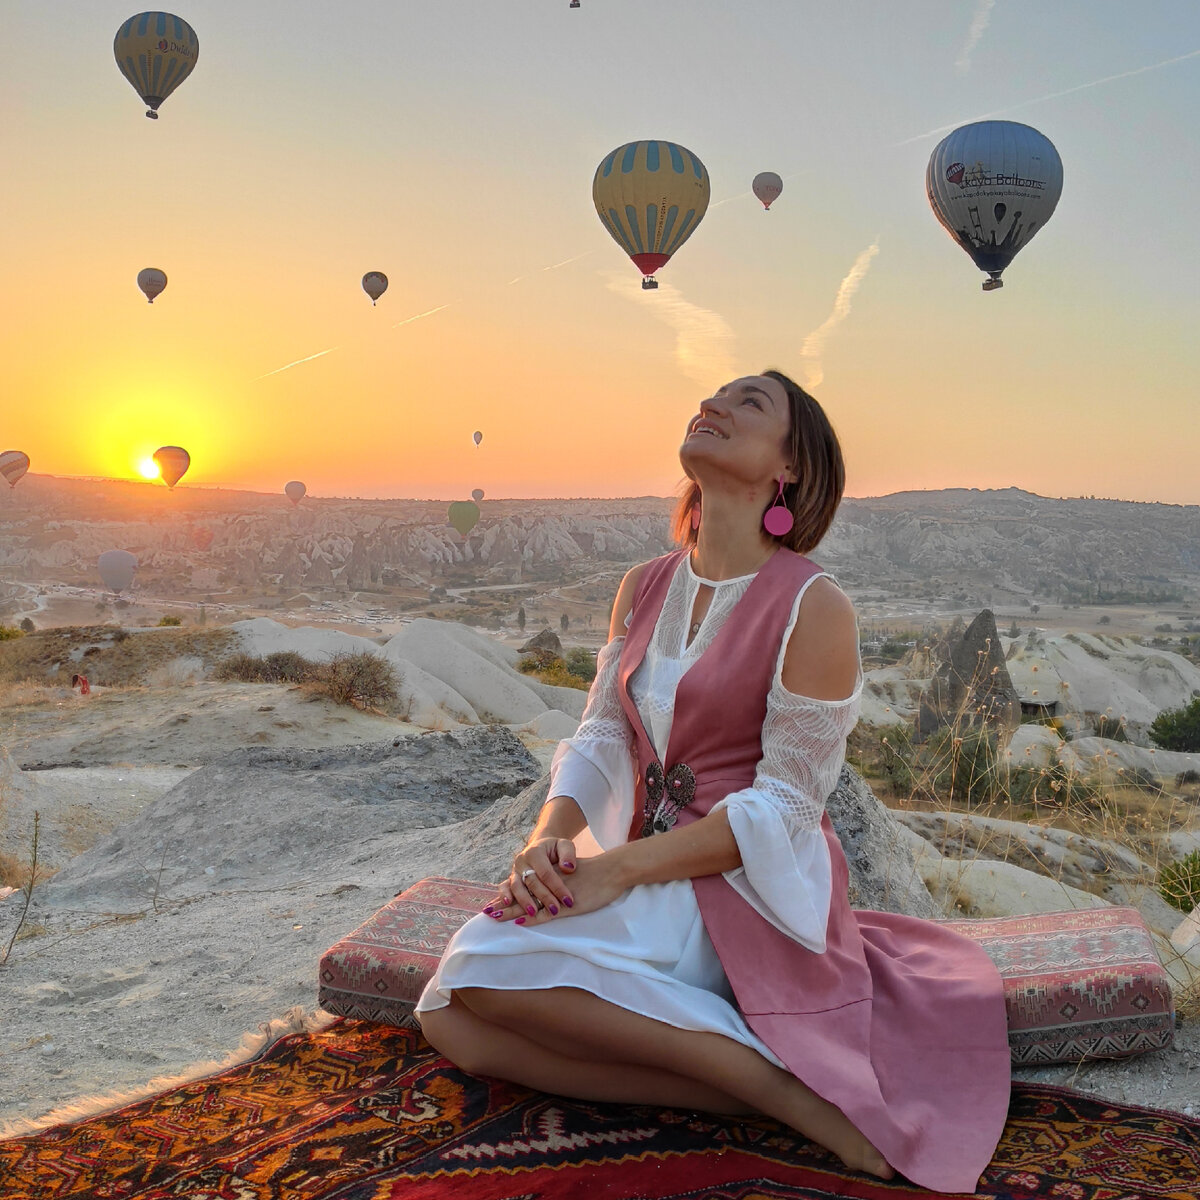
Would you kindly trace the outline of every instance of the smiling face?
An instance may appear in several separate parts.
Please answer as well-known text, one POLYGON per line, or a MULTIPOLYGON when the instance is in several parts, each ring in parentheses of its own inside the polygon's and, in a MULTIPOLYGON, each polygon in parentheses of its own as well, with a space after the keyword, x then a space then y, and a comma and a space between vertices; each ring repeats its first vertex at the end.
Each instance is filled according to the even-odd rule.
POLYGON ((680 448, 680 460, 686 474, 699 482, 716 473, 743 484, 767 486, 784 472, 786 482, 794 479, 790 462, 791 415, 787 391, 781 383, 767 376, 755 375, 737 379, 719 388, 712 397, 701 402, 699 413, 689 421, 686 437, 680 448))

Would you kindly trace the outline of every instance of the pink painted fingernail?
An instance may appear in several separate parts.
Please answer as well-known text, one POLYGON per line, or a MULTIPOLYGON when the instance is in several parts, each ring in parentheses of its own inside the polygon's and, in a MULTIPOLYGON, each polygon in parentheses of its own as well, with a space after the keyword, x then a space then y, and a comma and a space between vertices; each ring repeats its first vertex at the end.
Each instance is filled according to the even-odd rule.
POLYGON ((481 911, 486 914, 491 914, 493 910, 493 905, 486 905, 481 911))
POLYGON ((494 911, 489 914, 493 919, 501 920, 503 916, 502 912, 498 911, 494 911))
POLYGON ((535 906, 531 905, 526 906, 526 911, 530 917, 536 916, 537 910, 535 906))
POLYGON ((559 910, 556 905, 552 904, 548 906, 548 911, 553 915, 557 915, 559 910))
POLYGON ((517 917, 514 923, 518 925, 524 925, 526 921, 526 917, 517 917))
POLYGON ((573 907, 573 899, 568 896, 563 896, 563 903, 568 907, 573 907))
POLYGON ((567 861, 563 863, 564 868, 572 871, 575 867, 575 863, 567 861))

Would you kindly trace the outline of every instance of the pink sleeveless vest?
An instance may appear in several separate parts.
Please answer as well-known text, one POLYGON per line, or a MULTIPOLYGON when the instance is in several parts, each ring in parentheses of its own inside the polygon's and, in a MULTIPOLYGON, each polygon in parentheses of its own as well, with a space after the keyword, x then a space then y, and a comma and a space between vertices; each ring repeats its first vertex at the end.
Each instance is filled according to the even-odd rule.
MULTIPOLYGON (((898 1171, 921 1186, 940 1191, 973 1192, 998 1143, 1008 1113, 1010 1065, 1005 1004, 999 972, 979 945, 930 921, 849 908, 846 856, 826 813, 821 822, 832 864, 833 891, 824 955, 807 950, 763 919, 719 874, 692 879, 702 918, 749 1027, 813 1091, 842 1110, 898 1171)), ((639 580, 619 668, 620 699, 637 738, 638 780, 630 841, 642 835, 647 796, 695 797, 677 816, 680 825, 702 818, 718 800, 753 783, 761 753, 761 732, 778 654, 797 593, 820 568, 803 557, 782 548, 763 566, 713 640, 679 682, 669 742, 661 764, 628 692, 628 680, 642 661, 676 569, 687 550, 648 562, 639 580)))

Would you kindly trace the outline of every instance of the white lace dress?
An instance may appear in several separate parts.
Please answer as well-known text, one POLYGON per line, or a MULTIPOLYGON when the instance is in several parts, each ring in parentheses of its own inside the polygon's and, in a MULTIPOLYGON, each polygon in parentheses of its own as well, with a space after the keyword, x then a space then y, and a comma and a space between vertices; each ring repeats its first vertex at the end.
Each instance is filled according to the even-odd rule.
MULTIPOLYGON (((446 1006, 456 987, 515 989, 578 987, 625 1008, 682 1028, 720 1033, 751 1046, 779 1066, 776 1056, 751 1032, 735 1006, 732 991, 703 924, 690 880, 636 885, 604 909, 580 915, 562 915, 536 927, 499 923, 482 914, 470 919, 453 938, 417 1005, 417 1014, 446 1006)), ((824 953, 831 887, 830 860, 820 824, 826 798, 836 785, 848 735, 857 720, 862 683, 860 670, 853 694, 841 701, 821 701, 789 693, 782 683, 783 656, 808 584, 798 595, 779 650, 762 735, 763 752, 753 785, 721 799, 711 811, 725 808, 743 863, 724 877, 766 919, 807 949, 824 953)), ((634 807, 634 736, 618 698, 618 660, 624 637, 611 640, 598 655, 598 670, 578 732, 560 744, 552 766, 550 795, 569 795, 577 801, 602 851, 625 842, 634 807)), ((755 576, 713 582, 696 576, 686 555, 675 572, 644 659, 630 680, 631 696, 660 758, 668 743, 678 682, 708 646, 755 576), (700 587, 712 588, 711 603, 693 640, 686 640, 700 587)))

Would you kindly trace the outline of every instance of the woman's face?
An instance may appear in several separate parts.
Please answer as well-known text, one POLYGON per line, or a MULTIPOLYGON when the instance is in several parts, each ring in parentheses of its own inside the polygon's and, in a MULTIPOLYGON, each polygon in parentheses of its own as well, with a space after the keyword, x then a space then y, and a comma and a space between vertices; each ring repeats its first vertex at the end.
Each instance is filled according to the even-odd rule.
POLYGON ((782 471, 790 479, 789 447, 790 417, 788 396, 782 384, 767 376, 746 376, 726 384, 701 403, 699 413, 688 422, 686 437, 680 448, 680 460, 687 475, 703 484, 705 477, 715 472, 752 485, 774 481, 782 471))

